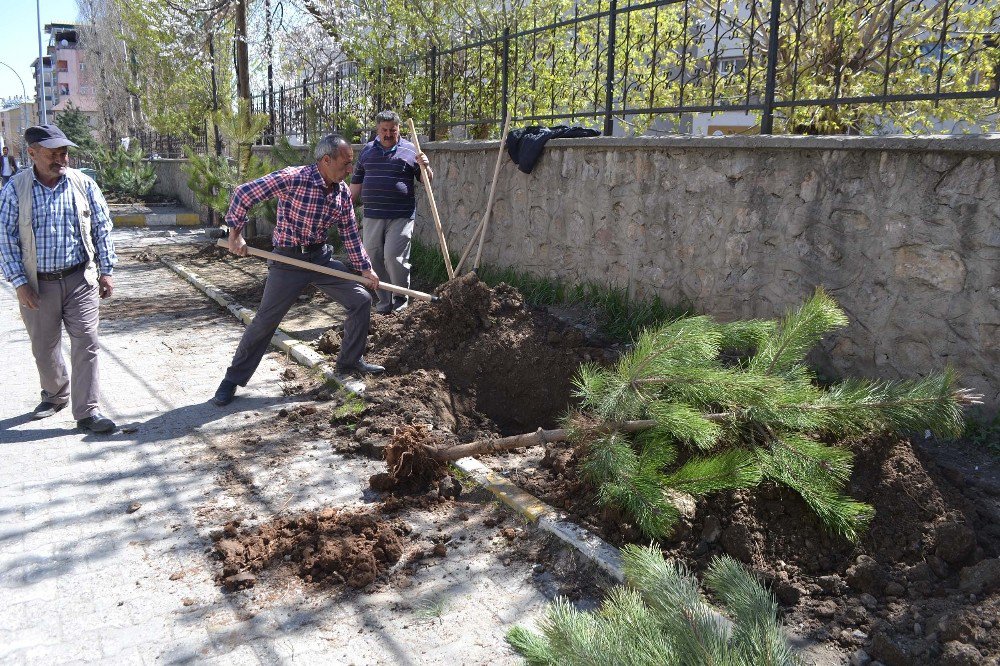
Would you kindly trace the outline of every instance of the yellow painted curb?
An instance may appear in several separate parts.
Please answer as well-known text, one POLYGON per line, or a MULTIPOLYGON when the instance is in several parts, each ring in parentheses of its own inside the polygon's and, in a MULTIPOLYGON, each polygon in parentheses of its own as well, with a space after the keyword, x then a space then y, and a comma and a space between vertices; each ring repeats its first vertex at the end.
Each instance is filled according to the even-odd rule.
POLYGON ((112 221, 115 227, 146 227, 146 219, 145 215, 112 215, 112 221))
POLYGON ((200 223, 200 218, 198 214, 192 213, 176 214, 176 225, 183 226, 198 226, 200 223))

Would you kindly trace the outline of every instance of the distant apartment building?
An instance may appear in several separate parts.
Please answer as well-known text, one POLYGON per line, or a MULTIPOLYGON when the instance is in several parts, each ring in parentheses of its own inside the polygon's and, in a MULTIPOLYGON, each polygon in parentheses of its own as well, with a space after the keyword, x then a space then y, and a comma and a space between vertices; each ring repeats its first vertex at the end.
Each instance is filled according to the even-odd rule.
MULTIPOLYGON (((47 53, 41 60, 41 86, 38 82, 39 58, 31 65, 35 69, 36 95, 40 98, 44 97, 49 121, 58 123, 58 115, 72 107, 84 112, 93 128, 97 128, 98 112, 95 88, 91 80, 85 50, 79 46, 80 25, 55 23, 45 25, 45 33, 49 35, 47 53)), ((36 116, 40 119, 40 107, 36 116)))
POLYGON ((23 135, 26 128, 25 122, 33 125, 37 120, 36 106, 34 102, 16 102, 0 108, 0 137, 4 146, 8 148, 10 153, 15 154, 22 165, 27 158, 26 153, 26 147, 23 143, 23 135))

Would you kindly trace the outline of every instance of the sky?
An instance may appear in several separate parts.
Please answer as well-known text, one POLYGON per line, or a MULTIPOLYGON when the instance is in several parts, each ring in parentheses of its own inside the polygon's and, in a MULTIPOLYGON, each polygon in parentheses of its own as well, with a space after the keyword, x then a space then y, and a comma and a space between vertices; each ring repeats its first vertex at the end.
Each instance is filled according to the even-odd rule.
MULTIPOLYGON (((3 32, 0 36, 0 77, 0 98, 22 95, 21 83, 12 71, 3 65, 13 68, 22 79, 29 98, 34 99, 31 63, 38 57, 38 42, 39 24, 36 12, 36 0, 0 0, 0 20, 3 26, 3 32)), ((37 0, 41 16, 41 30, 47 23, 75 23, 79 12, 76 0, 37 0)), ((43 34, 43 52, 47 45, 48 35, 43 34)))

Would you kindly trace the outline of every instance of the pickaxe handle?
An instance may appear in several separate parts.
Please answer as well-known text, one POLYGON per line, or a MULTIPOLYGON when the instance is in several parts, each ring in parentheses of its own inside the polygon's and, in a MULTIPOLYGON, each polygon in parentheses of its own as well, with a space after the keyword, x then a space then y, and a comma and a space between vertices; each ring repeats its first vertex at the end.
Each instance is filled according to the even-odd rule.
MULTIPOLYGON (((270 252, 247 246, 247 252, 251 255, 287 264, 300 268, 360 283, 368 286, 369 282, 366 278, 347 272, 334 269, 270 252)), ((421 300, 433 302, 440 302, 440 297, 380 281, 379 288, 398 294, 421 300)), ((229 245, 227 239, 218 239, 217 246, 228 249, 229 245)))

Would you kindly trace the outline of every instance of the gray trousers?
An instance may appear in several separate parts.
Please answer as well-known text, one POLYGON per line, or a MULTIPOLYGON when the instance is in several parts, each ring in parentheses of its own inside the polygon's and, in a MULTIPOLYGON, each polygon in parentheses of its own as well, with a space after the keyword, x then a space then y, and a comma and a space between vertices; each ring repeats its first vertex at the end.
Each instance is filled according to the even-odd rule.
MULTIPOLYGON (((405 218, 378 219, 365 217, 363 221, 363 244, 370 257, 373 267, 380 280, 398 286, 409 288, 410 282, 410 262, 411 242, 414 226, 414 218, 405 218)), ((403 307, 407 304, 407 297, 384 290, 378 290, 378 303, 375 310, 382 313, 403 307)))
MULTIPOLYGON (((257 368, 280 322, 301 293, 309 284, 313 284, 347 311, 340 351, 336 363, 338 367, 351 367, 361 358, 366 345, 370 322, 371 295, 361 284, 299 268, 270 260, 268 275, 262 300, 256 315, 243 334, 225 378, 244 387, 257 368)), ((276 247, 277 253, 342 271, 349 270, 342 262, 333 259, 329 246, 306 254, 288 252, 276 247)))
POLYGON ((99 302, 98 287, 87 283, 83 267, 62 279, 54 281, 39 281, 39 309, 34 311, 20 306, 20 313, 30 339, 32 351, 39 374, 43 401, 64 405, 72 399, 72 415, 77 420, 86 419, 98 410, 98 346, 99 302), (71 342, 71 376, 67 371, 61 348, 61 333, 64 325, 71 342))

